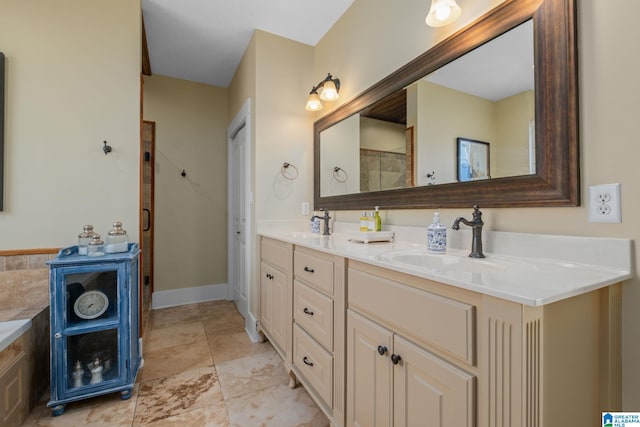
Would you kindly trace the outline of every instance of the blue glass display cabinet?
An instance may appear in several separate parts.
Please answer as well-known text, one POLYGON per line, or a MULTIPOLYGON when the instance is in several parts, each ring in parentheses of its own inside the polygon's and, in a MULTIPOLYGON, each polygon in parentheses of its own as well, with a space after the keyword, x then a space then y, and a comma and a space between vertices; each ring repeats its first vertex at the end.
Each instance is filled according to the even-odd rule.
POLYGON ((119 391, 123 400, 130 398, 141 362, 139 342, 138 289, 138 265, 139 249, 137 244, 130 243, 127 252, 97 256, 78 255, 77 246, 62 249, 54 260, 48 262, 50 270, 51 396, 48 404, 54 416, 61 415, 64 411, 66 403, 119 391))

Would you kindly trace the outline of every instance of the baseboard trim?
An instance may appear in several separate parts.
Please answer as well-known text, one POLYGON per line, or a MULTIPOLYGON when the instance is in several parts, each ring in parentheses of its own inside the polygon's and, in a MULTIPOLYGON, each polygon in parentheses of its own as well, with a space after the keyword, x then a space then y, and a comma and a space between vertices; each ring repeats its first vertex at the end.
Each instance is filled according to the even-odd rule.
POLYGON ((257 328, 257 320, 251 312, 248 312, 247 316, 245 320, 245 331, 249 336, 252 342, 259 342, 260 338, 257 328))
POLYGON ((197 303, 206 301, 227 299, 228 291, 228 284, 224 283, 186 288, 154 292, 152 296, 152 309, 156 309, 176 306, 197 303))

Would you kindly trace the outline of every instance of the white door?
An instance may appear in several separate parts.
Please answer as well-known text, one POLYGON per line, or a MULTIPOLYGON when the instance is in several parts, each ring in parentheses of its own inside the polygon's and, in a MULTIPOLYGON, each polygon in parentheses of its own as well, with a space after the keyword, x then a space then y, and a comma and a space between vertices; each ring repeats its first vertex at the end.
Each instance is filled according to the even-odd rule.
POLYGON ((229 198, 231 202, 232 229, 233 233, 232 248, 232 269, 229 273, 232 281, 232 298, 243 317, 247 318, 248 298, 247 250, 247 232, 246 207, 247 203, 246 184, 246 173, 248 166, 246 162, 246 152, 247 148, 246 127, 242 126, 232 138, 231 145, 232 153, 230 166, 232 169, 229 175, 232 180, 230 184, 231 194, 229 198))

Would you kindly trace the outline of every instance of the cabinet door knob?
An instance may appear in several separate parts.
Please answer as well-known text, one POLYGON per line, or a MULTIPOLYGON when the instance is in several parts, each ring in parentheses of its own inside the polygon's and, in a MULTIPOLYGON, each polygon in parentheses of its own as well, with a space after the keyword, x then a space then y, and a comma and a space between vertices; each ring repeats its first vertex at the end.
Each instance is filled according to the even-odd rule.
POLYGON ((394 365, 396 365, 402 360, 401 356, 396 354, 392 354, 391 356, 391 360, 394 365))
POLYGON ((314 365, 313 363, 308 360, 307 356, 304 356, 303 358, 303 362, 307 365, 311 367, 315 366, 314 365))
POLYGON ((313 316, 314 314, 314 312, 309 310, 306 306, 303 310, 304 313, 308 315, 313 316))
POLYGON ((304 269, 305 272, 314 273, 314 269, 313 269, 309 267, 305 266, 304 269))
POLYGON ((384 355, 387 351, 388 350, 386 346, 383 346, 381 345, 377 347, 377 350, 380 355, 384 355))
POLYGON ((60 339, 62 336, 63 335, 59 332, 58 332, 54 334, 54 336, 56 339, 60 339))

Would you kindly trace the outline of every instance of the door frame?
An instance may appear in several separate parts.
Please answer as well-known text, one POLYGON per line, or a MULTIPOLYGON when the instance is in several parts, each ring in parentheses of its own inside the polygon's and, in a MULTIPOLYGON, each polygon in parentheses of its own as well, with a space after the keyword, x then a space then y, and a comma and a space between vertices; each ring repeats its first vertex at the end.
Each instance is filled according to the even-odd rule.
POLYGON ((228 230, 227 239, 228 264, 227 269, 228 280, 227 299, 231 300, 234 296, 234 284, 236 279, 234 275, 235 256, 233 248, 233 242, 235 238, 233 204, 233 145, 235 136, 244 126, 246 137, 246 145, 244 162, 245 166, 245 254, 246 259, 245 266, 245 273, 247 290, 247 315, 245 319, 245 329, 253 340, 257 342, 257 318, 251 309, 253 295, 251 286, 252 276, 252 250, 254 243, 253 230, 254 214, 253 209, 252 176, 252 155, 251 98, 248 98, 230 123, 227 129, 228 174, 228 211, 227 226, 228 230))
MULTIPOLYGON (((154 224, 155 188, 155 133, 156 121, 143 120, 141 124, 140 159, 139 206, 140 211, 139 215, 139 240, 141 250, 149 252, 149 262, 150 266, 149 275, 149 292, 153 296, 154 286, 154 232, 155 228, 154 224), (151 174, 150 204, 149 225, 150 240, 149 238, 149 248, 144 248, 144 230, 145 226, 144 203, 144 171, 145 161, 144 130, 145 123, 153 124, 150 150, 151 154, 150 160, 151 174)), ((139 311, 140 321, 142 321, 143 312, 144 285, 144 259, 141 255, 139 266, 139 311)))

